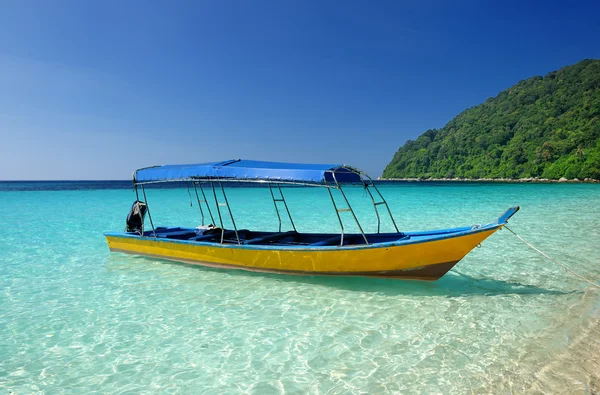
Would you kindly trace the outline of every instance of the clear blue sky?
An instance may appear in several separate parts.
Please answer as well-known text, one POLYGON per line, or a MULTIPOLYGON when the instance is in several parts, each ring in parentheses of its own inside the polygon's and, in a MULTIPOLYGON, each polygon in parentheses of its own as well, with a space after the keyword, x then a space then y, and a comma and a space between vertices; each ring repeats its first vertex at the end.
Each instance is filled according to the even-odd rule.
POLYGON ((600 58, 600 2, 446 1, 250 1, 58 1, 0 0, 0 179, 128 179, 135 168, 165 163, 189 163, 237 158, 282 161, 349 163, 378 176, 401 144, 430 128, 439 128, 459 113, 525 78, 546 73, 585 58, 600 58))

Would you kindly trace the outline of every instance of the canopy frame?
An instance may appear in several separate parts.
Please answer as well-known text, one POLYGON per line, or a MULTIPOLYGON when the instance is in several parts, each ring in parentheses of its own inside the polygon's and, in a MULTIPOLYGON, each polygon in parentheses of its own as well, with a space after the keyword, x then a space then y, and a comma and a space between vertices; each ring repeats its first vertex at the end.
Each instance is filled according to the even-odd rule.
MULTIPOLYGON (((226 205, 228 213, 233 225, 237 243, 242 244, 234 217, 231 210, 223 184, 227 182, 267 184, 274 206, 277 217, 279 233, 282 231, 282 219, 278 203, 283 203, 286 212, 294 231, 297 230, 280 185, 291 185, 323 187, 327 189, 341 229, 340 246, 344 245, 345 226, 340 214, 344 212, 350 212, 366 244, 370 244, 367 237, 341 184, 358 184, 358 182, 339 182, 336 173, 340 169, 357 175, 369 196, 377 218, 377 234, 381 233, 381 215, 377 206, 384 205, 394 227, 397 233, 401 233, 392 214, 390 207, 371 177, 363 171, 347 165, 339 165, 323 171, 322 183, 288 180, 279 180, 267 178, 248 179, 244 178, 224 178, 213 176, 193 176, 183 179, 168 179, 138 182, 136 178, 136 172, 134 172, 133 179, 136 195, 138 197, 138 186, 141 186, 146 205, 148 205, 144 185, 162 183, 189 181, 193 184, 203 225, 206 221, 202 203, 206 205, 207 210, 213 224, 215 220, 209 202, 202 186, 203 183, 209 183, 212 190, 221 230, 220 244, 224 243, 224 235, 225 231, 221 207, 226 205), (338 189, 347 207, 339 209, 332 192, 333 189, 338 189), (224 201, 220 203, 217 197, 215 183, 219 185, 224 201), (275 196, 273 183, 279 193, 279 199, 275 196), (201 200, 197 189, 199 185, 203 199, 201 200), (331 176, 332 182, 327 182, 327 174, 331 176), (372 192, 370 188, 374 190, 377 196, 372 192)), ((156 238, 156 232, 148 206, 148 215, 154 236, 156 238)))

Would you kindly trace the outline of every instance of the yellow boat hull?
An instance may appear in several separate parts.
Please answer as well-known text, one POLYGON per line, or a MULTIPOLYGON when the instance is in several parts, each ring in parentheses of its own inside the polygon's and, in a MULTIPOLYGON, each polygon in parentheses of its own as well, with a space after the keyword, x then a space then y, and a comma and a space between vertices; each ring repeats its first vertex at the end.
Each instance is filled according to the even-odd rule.
POLYGON ((175 242, 151 237, 132 237, 112 235, 105 235, 111 251, 127 253, 199 265, 255 271, 310 275, 352 275, 427 280, 437 280, 474 248, 503 225, 498 225, 490 228, 451 237, 421 242, 411 242, 385 246, 369 245, 357 247, 331 247, 319 249, 291 248, 287 249, 259 248, 233 244, 175 242))

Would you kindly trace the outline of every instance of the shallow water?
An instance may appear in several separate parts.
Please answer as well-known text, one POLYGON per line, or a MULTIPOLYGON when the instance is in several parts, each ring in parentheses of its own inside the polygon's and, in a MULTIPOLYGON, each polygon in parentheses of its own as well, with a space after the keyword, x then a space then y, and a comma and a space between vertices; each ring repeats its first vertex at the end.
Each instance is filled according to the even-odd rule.
MULTIPOLYGON (((600 293, 526 247, 506 230, 495 233, 442 279, 434 283, 358 278, 294 277, 212 269, 108 252, 102 231, 123 229, 125 216, 136 195, 129 189, 78 189, 37 191, 29 185, 26 192, 0 184, 0 338, 0 389, 17 393, 130 392, 151 391, 177 393, 441 393, 592 393, 600 391, 598 376, 600 344, 600 293)), ((600 185, 463 184, 402 184, 381 186, 400 227, 408 231, 491 222, 510 206, 520 205, 522 209, 510 222, 510 227, 534 245, 600 284, 600 185)), ((299 231, 336 231, 339 226, 326 191, 312 188, 287 188, 283 189, 299 231)), ((149 189, 148 198, 155 225, 199 225, 200 217, 192 189, 149 189)), ((277 222, 268 189, 234 188, 227 194, 239 228, 277 229, 277 222)), ((376 230, 373 209, 361 188, 348 192, 360 219, 371 222, 366 231, 376 230)))

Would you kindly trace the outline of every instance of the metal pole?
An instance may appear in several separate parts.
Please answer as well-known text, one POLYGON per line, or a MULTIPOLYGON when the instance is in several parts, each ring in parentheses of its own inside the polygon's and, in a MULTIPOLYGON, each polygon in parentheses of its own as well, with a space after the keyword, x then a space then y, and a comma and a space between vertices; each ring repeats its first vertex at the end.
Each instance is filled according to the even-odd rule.
POLYGON ((272 198, 274 205, 275 210, 278 218, 279 224, 279 232, 283 231, 282 230, 282 223, 281 219, 277 205, 276 199, 275 199, 271 184, 271 183, 268 184, 272 198))
MULTIPOLYGON (((191 180, 199 182, 204 182, 209 183, 210 179, 205 178, 196 177, 192 179, 185 178, 187 179, 168 180, 139 182, 138 181, 137 185, 145 185, 163 183, 176 182, 189 181, 191 180)), ((306 182, 282 181, 277 180, 277 183, 294 185, 298 185, 314 187, 335 188, 335 187, 324 184, 326 183, 306 182)), ((241 179, 222 179, 221 182, 251 183, 261 182, 262 183, 270 181, 263 179, 249 180, 241 179)))
POLYGON ((215 223, 211 209, 204 191, 201 182, 199 182, 198 185, 200 186, 201 192, 203 196, 204 201, 207 207, 209 214, 211 218, 212 224, 216 224, 215 223))
MULTIPOLYGON (((144 186, 142 184, 142 190, 147 209, 150 222, 152 227, 154 238, 156 238, 155 228, 154 227, 150 211, 146 195, 144 186)), ((136 191, 137 193, 137 190, 136 191)))
POLYGON ((196 186, 196 184, 197 183, 193 182, 195 193, 195 194, 197 198, 198 206, 201 214, 201 218, 202 220, 201 225, 204 225, 204 214, 199 197, 196 186))
POLYGON ((277 184, 281 197, 287 212, 289 218, 294 231, 297 231, 294 223, 291 216, 288 206, 279 183, 277 184))
MULTIPOLYGON (((235 234, 239 245, 241 243, 237 229, 231 210, 228 201, 227 197, 221 182, 219 180, 220 187, 225 200, 225 203, 228 209, 228 211, 230 215, 234 229, 235 234)), ((223 232, 222 234, 222 239, 223 237, 223 232)))
MULTIPOLYGON (((137 183, 136 185, 134 180, 134 188, 136 195, 136 203, 140 202, 137 183)), ((143 236, 144 230, 144 219, 142 215, 141 223, 142 221, 141 225, 142 229, 141 230, 140 236, 143 236)), ((125 231, 127 231, 127 226, 126 224, 125 231)))
POLYGON ((219 217, 221 230, 221 243, 223 243, 224 235, 224 230, 221 212, 219 206, 218 200, 216 195, 215 186, 214 188, 214 183, 212 180, 210 181, 217 209, 219 217))
POLYGON ((333 177, 335 182, 338 186, 339 190, 341 193, 345 201, 348 206, 349 210, 351 213, 364 239, 366 244, 370 244, 369 243, 365 234, 347 198, 341 186, 337 181, 335 174, 335 172, 332 172, 333 177))
POLYGON ((397 232, 397 233, 401 233, 398 228, 395 221, 388 204, 387 202, 372 180, 371 177, 365 174, 370 181, 372 186, 378 194, 384 204, 385 205, 391 220, 397 232))
POLYGON ((328 191, 330 196, 337 216, 340 223, 341 229, 341 239, 340 246, 343 246, 344 232, 344 226, 338 211, 337 206, 334 199, 333 195, 331 191, 331 188, 327 188, 328 191))
POLYGON ((377 209, 377 205, 371 192, 369 189, 369 187, 365 182, 364 187, 365 185, 365 189, 368 193, 372 201, 373 205, 377 218, 378 222, 377 233, 380 233, 380 225, 381 223, 380 216, 377 209))

